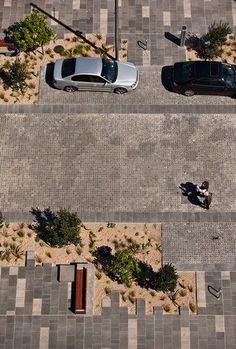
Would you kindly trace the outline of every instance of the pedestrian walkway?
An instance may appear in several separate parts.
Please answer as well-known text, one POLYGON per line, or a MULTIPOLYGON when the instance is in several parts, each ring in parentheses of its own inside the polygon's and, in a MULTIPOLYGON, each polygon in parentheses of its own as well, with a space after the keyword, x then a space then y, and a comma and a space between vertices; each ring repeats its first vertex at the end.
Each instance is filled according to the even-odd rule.
POLYGON ((0 116, 0 140, 2 167, 0 175, 1 189, 0 210, 7 213, 29 212, 32 207, 44 207, 51 206, 53 210, 68 206, 82 215, 82 219, 89 221, 105 221, 109 220, 143 222, 209 222, 210 220, 222 222, 228 220, 235 222, 236 203, 234 199, 236 193, 235 174, 235 131, 236 123, 235 116, 230 114, 211 115, 181 114, 71 114, 23 114, 18 113, 0 116), (209 211, 191 203, 179 187, 182 182, 192 181, 195 185, 205 179, 210 181, 210 190, 215 194, 209 211))
POLYGON ((101 349, 106 348, 129 349, 204 349, 234 349, 236 344, 235 328, 236 324, 236 303, 234 295, 236 291, 236 272, 202 272, 200 278, 198 275, 198 315, 190 315, 188 308, 180 308, 180 315, 164 314, 162 307, 155 307, 152 315, 146 315, 146 305, 144 299, 137 299, 135 315, 129 315, 127 307, 120 305, 119 292, 112 292, 110 302, 104 302, 101 315, 76 315, 71 310, 71 282, 68 278, 58 279, 58 267, 47 264, 35 267, 33 254, 29 252, 26 267, 0 267, 0 349, 30 349, 34 348, 47 349, 74 349, 81 348, 101 349), (209 291, 209 285, 217 291, 221 288, 219 300, 209 291))

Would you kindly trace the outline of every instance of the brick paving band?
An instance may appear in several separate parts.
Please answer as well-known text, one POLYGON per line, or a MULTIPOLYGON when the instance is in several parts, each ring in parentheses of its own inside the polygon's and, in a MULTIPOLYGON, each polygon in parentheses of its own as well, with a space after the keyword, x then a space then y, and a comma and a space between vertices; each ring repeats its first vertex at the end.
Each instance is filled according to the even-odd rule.
MULTIPOLYGON (((88 212, 79 211, 78 214, 82 221, 87 223, 100 222, 128 223, 187 223, 225 223, 229 222, 236 223, 236 212, 186 212, 126 212, 121 212, 113 211, 115 212, 103 211, 96 212, 92 211, 88 212)), ((33 221, 33 215, 29 212, 22 212, 18 211, 14 212, 4 212, 3 210, 3 215, 8 223, 18 223, 25 222, 29 223, 33 221)))
POLYGON ((82 105, 74 104, 70 105, 66 104, 62 105, 52 105, 40 104, 38 105, 0 105, 0 114, 17 114, 15 113, 23 114, 38 114, 38 113, 46 115, 49 114, 81 114, 96 114, 100 113, 109 114, 115 113, 124 114, 151 114, 164 113, 199 114, 236 114, 236 105, 177 105, 173 104, 163 105, 128 105, 108 105, 100 104, 82 105))

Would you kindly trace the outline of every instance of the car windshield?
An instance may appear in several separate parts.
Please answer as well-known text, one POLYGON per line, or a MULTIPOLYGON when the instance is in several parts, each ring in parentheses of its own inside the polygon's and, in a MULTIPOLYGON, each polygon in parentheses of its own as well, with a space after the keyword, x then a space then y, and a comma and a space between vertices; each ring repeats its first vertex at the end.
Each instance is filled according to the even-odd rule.
POLYGON ((225 64, 223 62, 222 67, 222 75, 223 79, 230 87, 234 87, 235 85, 235 71, 234 67, 230 66, 231 65, 225 64))
POLYGON ((116 80, 117 76, 117 63, 115 61, 111 60, 107 60, 103 59, 102 62, 103 62, 103 66, 101 74, 102 78, 103 77, 107 80, 111 82, 114 82, 116 80))
POLYGON ((74 74, 75 70, 76 59, 74 58, 70 58, 72 59, 66 59, 63 61, 62 68, 62 73, 61 71, 62 78, 69 76, 73 74, 74 74))

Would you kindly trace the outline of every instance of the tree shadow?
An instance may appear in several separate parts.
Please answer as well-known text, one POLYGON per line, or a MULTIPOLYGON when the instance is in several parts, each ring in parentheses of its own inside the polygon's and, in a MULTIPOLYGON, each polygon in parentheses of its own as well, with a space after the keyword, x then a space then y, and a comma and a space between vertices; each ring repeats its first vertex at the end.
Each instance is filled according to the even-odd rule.
POLYGON ((149 289, 149 288, 153 289, 157 288, 155 286, 155 280, 156 282, 158 272, 155 272, 152 267, 152 266, 144 262, 140 261, 139 264, 140 269, 141 271, 139 275, 137 276, 136 281, 139 286, 143 288, 149 289), (146 275, 145 276, 145 277, 142 276, 146 275))
POLYGON ((202 202, 200 200, 198 196, 199 195, 197 191, 197 185, 196 185, 191 182, 187 182, 185 183, 181 183, 179 187, 182 191, 182 195, 187 197, 190 203, 194 205, 199 206, 204 208, 204 206, 202 202))
POLYGON ((37 207, 35 208, 31 208, 30 212, 34 217, 34 221, 36 224, 37 225, 33 227, 34 229, 39 235, 43 240, 47 241, 47 239, 45 239, 45 235, 47 234, 47 226, 55 220, 56 216, 56 215, 49 207, 43 210, 43 211, 37 207))

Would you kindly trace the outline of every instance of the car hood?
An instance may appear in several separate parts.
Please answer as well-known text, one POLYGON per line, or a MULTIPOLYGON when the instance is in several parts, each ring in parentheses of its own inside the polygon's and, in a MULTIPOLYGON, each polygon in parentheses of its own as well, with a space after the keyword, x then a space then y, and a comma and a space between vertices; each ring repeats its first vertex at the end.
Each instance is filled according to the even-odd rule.
POLYGON ((138 71, 134 64, 127 62, 121 62, 117 61, 118 71, 117 80, 116 78, 115 84, 118 85, 125 85, 130 86, 136 83, 138 78, 138 71))

